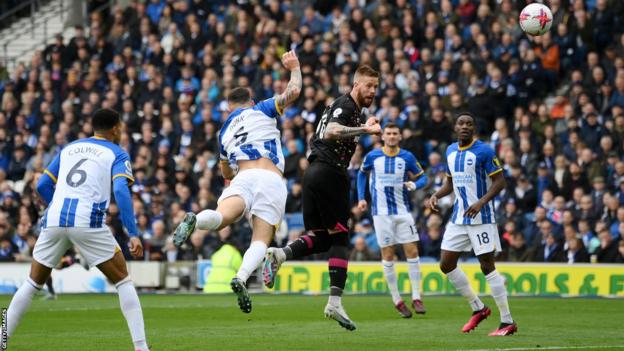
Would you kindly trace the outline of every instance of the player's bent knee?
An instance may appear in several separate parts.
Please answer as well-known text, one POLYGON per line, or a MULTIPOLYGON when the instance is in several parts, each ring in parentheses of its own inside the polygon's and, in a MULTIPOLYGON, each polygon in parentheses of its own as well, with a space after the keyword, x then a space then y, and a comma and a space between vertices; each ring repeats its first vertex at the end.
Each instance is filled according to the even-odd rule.
POLYGON ((332 245, 328 252, 330 258, 338 258, 346 260, 348 257, 348 246, 346 245, 332 245))
POLYGON ((275 226, 270 224, 264 220, 254 215, 252 220, 253 226, 252 241, 255 241, 259 240, 264 242, 268 245, 272 241, 276 228, 275 226))
POLYGON ((320 240, 316 243, 318 244, 314 246, 314 253, 322 253, 326 252, 331 249, 331 244, 330 240, 326 239, 327 240, 320 240))
POLYGON ((417 245, 414 243, 410 244, 408 244, 404 245, 404 251, 407 258, 417 258, 419 254, 417 245))
POLYGON ((349 240, 348 233, 343 231, 341 232, 336 233, 332 234, 330 231, 330 241, 332 246, 341 246, 348 247, 349 245, 349 240))
POLYGON ((394 250, 390 245, 389 247, 385 247, 381 248, 381 252, 382 260, 387 261, 394 261, 395 254, 394 250))
POLYGON ((50 275, 52 269, 34 260, 31 265, 31 271, 29 277, 36 283, 42 285, 46 282, 50 275))
POLYGON ((447 274, 456 269, 457 267, 458 266, 454 263, 447 262, 441 261, 440 263, 440 267, 441 271, 445 274, 447 274))
POLYGON ((237 195, 233 195, 222 200, 219 204, 216 210, 218 212, 222 215, 222 222, 218 230, 219 230, 237 221, 244 215, 246 207, 245 201, 242 197, 237 195))
POLYGON ((116 284, 124 279, 128 277, 128 273, 125 260, 121 252, 116 252, 112 258, 102 263, 97 265, 98 269, 114 284, 116 284))
POLYGON ((482 273, 486 275, 490 273, 495 270, 495 259, 494 252, 490 253, 489 253, 478 256, 482 273))
POLYGON ((115 286, 117 289, 121 286, 125 284, 132 284, 133 282, 129 276, 126 276, 126 277, 122 279, 116 283, 115 282, 115 286))
POLYGON ((493 262, 484 262, 480 264, 480 266, 481 270, 484 275, 487 275, 496 269, 493 262))

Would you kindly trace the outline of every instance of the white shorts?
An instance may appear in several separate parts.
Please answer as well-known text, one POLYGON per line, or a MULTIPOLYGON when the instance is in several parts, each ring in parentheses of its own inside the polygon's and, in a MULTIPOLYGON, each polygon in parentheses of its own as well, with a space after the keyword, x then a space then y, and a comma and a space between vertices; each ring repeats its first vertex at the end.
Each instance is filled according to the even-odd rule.
POLYGON ((272 225, 276 225, 280 223, 285 212, 285 207, 287 195, 287 191, 286 186, 281 176, 271 171, 260 169, 248 169, 239 173, 234 177, 229 186, 223 192, 218 201, 218 203, 229 197, 234 196, 240 196, 244 200, 246 205, 245 214, 249 214, 257 216, 272 225))
POLYGON ((374 225, 378 243, 380 247, 385 247, 397 244, 402 244, 419 241, 419 237, 412 214, 404 214, 402 215, 381 215, 373 216, 374 225))
POLYGON ((73 245, 78 248, 79 252, 91 267, 96 266, 111 259, 115 253, 121 250, 112 233, 108 227, 99 228, 61 227, 49 227, 42 230, 36 242, 33 253, 33 258, 38 262, 45 266, 52 268, 56 267, 62 257, 73 245))
POLYGON ((458 252, 474 250, 475 255, 479 255, 489 253, 494 251, 501 252, 501 247, 497 224, 460 225, 449 222, 446 227, 441 246, 442 250, 458 252))

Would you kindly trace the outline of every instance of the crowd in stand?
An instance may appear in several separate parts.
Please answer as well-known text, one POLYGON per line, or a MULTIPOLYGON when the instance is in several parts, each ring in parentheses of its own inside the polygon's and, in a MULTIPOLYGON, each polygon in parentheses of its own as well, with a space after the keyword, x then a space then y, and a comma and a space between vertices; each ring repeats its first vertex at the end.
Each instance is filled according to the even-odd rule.
MULTIPOLYGON (((303 88, 297 104, 285 111, 280 121, 286 163, 284 177, 289 189, 285 220, 275 239, 280 246, 302 234, 301 203, 301 177, 307 166, 308 141, 326 104, 350 90, 354 69, 361 64, 373 65, 382 75, 378 96, 367 114, 377 116, 383 124, 391 122, 402 126, 402 147, 414 153, 426 171, 431 183, 412 197, 421 240, 420 255, 439 259, 441 238, 453 204, 450 196, 439 202, 443 211, 435 214, 424 208, 426 198, 444 182, 445 148, 454 141, 453 115, 466 110, 477 116, 479 138, 492 144, 504 167, 508 186, 496 200, 497 218, 504 248, 498 259, 516 262, 624 262, 624 2, 616 0, 551 0, 549 4, 554 16, 551 32, 539 37, 526 37, 516 22, 525 1, 454 0, 336 1, 258 1, 148 0, 91 14, 88 28, 77 27, 73 38, 60 37, 29 61, 18 64, 0 84, 0 261, 28 260, 37 236, 43 207, 34 190, 37 178, 64 144, 93 134, 89 116, 99 107, 120 110, 126 128, 120 145, 131 154, 136 181, 131 188, 137 220, 147 250, 145 259, 168 261, 207 258, 226 241, 244 250, 250 239, 251 228, 245 221, 216 233, 196 231, 184 249, 175 249, 170 235, 186 211, 214 208, 225 183, 218 170, 218 130, 228 114, 225 98, 233 87, 249 86, 257 102, 282 92, 289 77, 278 60, 283 52, 296 48, 302 66, 303 88)), ((369 214, 355 208, 351 260, 376 260, 380 256, 369 214)), ((365 154, 382 143, 378 137, 362 137, 349 167, 355 204, 355 175, 365 154)), ((107 222, 125 251, 127 239, 114 204, 109 207, 107 222)))

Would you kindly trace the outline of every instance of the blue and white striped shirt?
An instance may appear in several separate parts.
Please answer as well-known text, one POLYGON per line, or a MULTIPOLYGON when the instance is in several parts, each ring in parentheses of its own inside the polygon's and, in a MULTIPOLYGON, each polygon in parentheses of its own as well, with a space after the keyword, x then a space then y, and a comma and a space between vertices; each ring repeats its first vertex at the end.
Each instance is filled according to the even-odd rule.
MULTIPOLYGON (((415 157, 411 152, 401 149, 395 154, 388 154, 381 148, 372 151, 365 156, 361 169, 362 172, 371 172, 370 181, 370 191, 372 199, 372 215, 391 215, 406 214, 411 211, 411 206, 408 191, 404 186, 404 182, 408 181, 410 172, 416 177, 425 173, 415 157)), ((365 182, 358 181, 358 196, 363 200, 365 189, 365 182)))
POLYGON ((481 210, 479 215, 474 218, 464 217, 465 211, 487 193, 492 183, 490 177, 495 174, 503 171, 492 147, 487 144, 475 139, 472 143, 464 147, 460 147, 458 143, 454 143, 448 147, 446 152, 447 164, 446 174, 452 178, 454 191, 456 197, 453 208, 453 212, 451 222, 457 224, 477 225, 478 224, 490 224, 495 223, 494 203, 491 201, 484 205, 481 210))

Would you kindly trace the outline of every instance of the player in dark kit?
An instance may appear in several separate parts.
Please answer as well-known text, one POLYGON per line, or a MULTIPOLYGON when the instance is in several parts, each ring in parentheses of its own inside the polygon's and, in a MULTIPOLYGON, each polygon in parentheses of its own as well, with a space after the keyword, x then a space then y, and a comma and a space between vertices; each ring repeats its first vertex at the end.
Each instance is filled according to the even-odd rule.
POLYGON ((303 212, 305 228, 308 233, 284 248, 269 248, 263 267, 263 278, 266 286, 272 289, 279 266, 286 260, 297 259, 311 254, 329 251, 330 298, 325 310, 325 316, 334 319, 343 327, 352 331, 357 327, 349 318, 341 304, 341 296, 347 279, 350 205, 349 201, 350 181, 346 170, 355 151, 358 137, 364 134, 381 134, 381 128, 376 118, 369 118, 366 123, 362 124, 361 108, 371 106, 379 83, 379 73, 367 66, 361 66, 356 71, 351 92, 336 99, 324 112, 311 141, 310 165, 303 177, 303 212))

